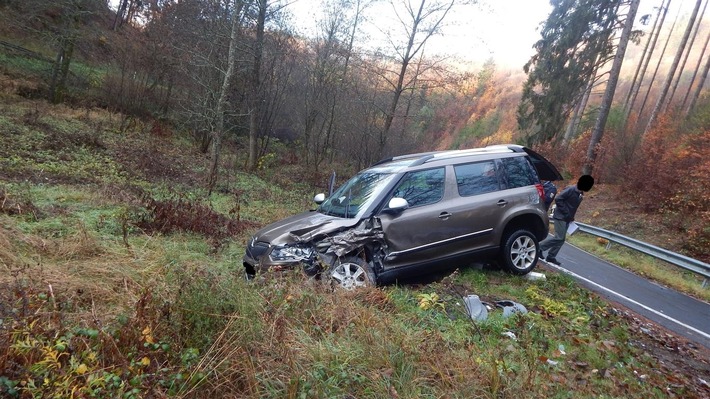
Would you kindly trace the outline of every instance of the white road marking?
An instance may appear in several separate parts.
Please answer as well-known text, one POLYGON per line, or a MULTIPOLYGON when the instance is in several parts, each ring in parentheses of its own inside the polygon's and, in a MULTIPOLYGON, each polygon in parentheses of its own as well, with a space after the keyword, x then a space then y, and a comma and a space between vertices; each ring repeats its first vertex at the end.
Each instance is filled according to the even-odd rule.
POLYGON ((597 283, 573 272, 551 263, 545 262, 545 264, 571 276, 578 279, 582 280, 603 290, 638 306, 648 311, 675 323, 704 337, 710 340, 710 334, 697 329, 671 317, 663 313, 649 307, 612 290, 597 283))

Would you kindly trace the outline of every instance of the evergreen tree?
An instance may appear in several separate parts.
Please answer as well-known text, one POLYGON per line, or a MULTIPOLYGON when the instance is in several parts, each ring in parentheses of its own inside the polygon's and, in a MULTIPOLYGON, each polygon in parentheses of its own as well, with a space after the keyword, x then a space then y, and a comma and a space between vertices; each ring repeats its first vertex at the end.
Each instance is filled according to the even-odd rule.
POLYGON ((537 52, 523 68, 529 77, 523 87, 523 92, 517 115, 519 128, 527 133, 527 145, 548 141, 563 134, 566 120, 582 97, 587 84, 595 75, 597 69, 612 58, 614 51, 613 35, 620 26, 617 11, 624 0, 550 0, 554 8, 543 26, 541 34, 542 38, 534 46, 537 52))

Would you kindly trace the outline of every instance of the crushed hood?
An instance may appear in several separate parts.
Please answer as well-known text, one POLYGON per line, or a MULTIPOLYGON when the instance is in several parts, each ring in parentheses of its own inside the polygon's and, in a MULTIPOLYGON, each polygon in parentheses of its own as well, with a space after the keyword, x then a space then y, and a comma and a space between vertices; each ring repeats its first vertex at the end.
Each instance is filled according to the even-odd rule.
POLYGON ((324 236, 337 231, 353 226, 359 222, 359 219, 347 219, 327 215, 313 211, 308 211, 287 218, 268 225, 260 230, 255 235, 257 241, 268 242, 274 245, 280 245, 293 244, 299 242, 308 242, 320 236, 324 236))
POLYGON ((325 253, 331 253, 339 257, 343 256, 369 243, 376 242, 384 243, 384 233, 382 229, 381 224, 378 219, 374 218, 370 221, 364 220, 354 227, 334 234, 326 237, 315 245, 325 248, 325 253))

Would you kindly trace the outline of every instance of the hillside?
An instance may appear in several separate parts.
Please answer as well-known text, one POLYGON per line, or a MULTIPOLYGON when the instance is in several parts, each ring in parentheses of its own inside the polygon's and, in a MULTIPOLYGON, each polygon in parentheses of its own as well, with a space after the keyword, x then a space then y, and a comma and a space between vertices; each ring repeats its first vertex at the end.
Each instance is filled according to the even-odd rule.
MULTIPOLYGON (((0 287, 0 394, 11 397, 79 395, 85 397, 373 397, 567 397, 571 391, 577 396, 709 398, 708 382, 700 377, 709 373, 708 354, 579 288, 568 278, 546 270, 546 282, 532 282, 494 270, 462 269, 446 278, 426 284, 403 285, 351 292, 334 291, 295 274, 248 284, 241 278, 240 261, 247 238, 258 226, 308 207, 312 193, 324 189, 287 178, 305 173, 288 161, 288 148, 275 155, 281 162, 250 175, 234 168, 244 160, 228 156, 222 161, 226 176, 217 193, 207 200, 204 186, 207 160, 194 142, 175 129, 138 120, 129 128, 122 127, 123 116, 96 108, 73 108, 19 97, 2 76, 0 156, 0 287), (509 319, 494 311, 488 321, 472 323, 459 306, 461 296, 476 293, 489 303, 503 299, 517 300, 531 312, 509 319)), ((590 202, 603 201, 602 190, 590 202)))

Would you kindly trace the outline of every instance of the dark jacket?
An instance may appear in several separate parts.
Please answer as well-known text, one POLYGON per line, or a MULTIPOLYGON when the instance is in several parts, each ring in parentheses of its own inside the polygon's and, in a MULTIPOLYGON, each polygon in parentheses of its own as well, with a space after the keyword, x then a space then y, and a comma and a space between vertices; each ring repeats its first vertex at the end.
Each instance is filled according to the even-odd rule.
POLYGON ((576 212, 583 199, 582 191, 578 190, 574 184, 564 189, 555 199, 556 208, 553 214, 553 219, 562 220, 569 223, 574 220, 576 212))

